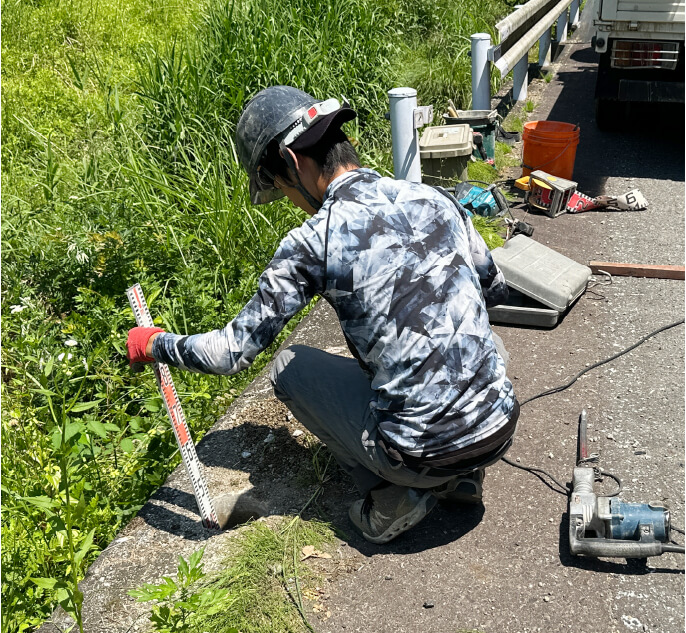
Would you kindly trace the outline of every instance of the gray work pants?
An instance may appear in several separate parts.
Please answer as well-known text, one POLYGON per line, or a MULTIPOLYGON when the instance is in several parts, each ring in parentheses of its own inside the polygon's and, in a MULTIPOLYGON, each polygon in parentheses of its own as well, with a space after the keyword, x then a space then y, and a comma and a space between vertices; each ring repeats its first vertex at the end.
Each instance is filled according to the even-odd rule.
MULTIPOLYGON (((429 468, 417 473, 387 455, 378 442, 378 428, 368 405, 374 396, 369 380, 356 360, 330 354, 321 350, 301 345, 294 345, 281 352, 274 361, 270 375, 276 397, 288 407, 296 419, 327 446, 344 472, 350 475, 363 496, 384 480, 398 485, 419 488, 430 488, 441 485, 454 478, 455 474, 438 477, 425 475, 429 468)), ((501 341, 496 339, 500 351, 501 341)))

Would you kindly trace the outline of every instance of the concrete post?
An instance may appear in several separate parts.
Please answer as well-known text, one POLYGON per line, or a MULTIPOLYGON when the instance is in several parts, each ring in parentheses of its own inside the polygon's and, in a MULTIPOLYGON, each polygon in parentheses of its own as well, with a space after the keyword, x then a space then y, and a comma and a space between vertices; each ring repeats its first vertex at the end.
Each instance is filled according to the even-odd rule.
POLYGON ((418 134, 414 124, 414 111, 417 106, 417 90, 410 88, 396 88, 389 91, 393 159, 394 169, 394 177, 412 182, 421 182, 421 166, 419 152, 419 143, 418 134))
POLYGON ((472 109, 477 110, 490 110, 490 103, 491 99, 490 90, 490 70, 488 56, 488 52, 491 46, 491 42, 490 35, 485 33, 478 33, 471 36, 472 109))
POLYGON ((551 63, 551 28, 548 28, 539 39, 539 58, 538 63, 542 70, 550 67, 551 63))
POLYGON ((528 55, 524 55, 517 63, 514 67, 513 72, 513 86, 512 90, 513 100, 517 102, 525 101, 527 97, 528 77, 528 55))
POLYGON ((570 13, 569 22, 572 28, 576 28, 580 21, 579 13, 580 14, 579 7, 580 9, 580 4, 579 0, 572 0, 569 11, 570 13))
POLYGON ((568 12, 566 8, 560 16, 557 21, 556 36, 556 42, 559 44, 563 43, 567 41, 568 17, 568 12))

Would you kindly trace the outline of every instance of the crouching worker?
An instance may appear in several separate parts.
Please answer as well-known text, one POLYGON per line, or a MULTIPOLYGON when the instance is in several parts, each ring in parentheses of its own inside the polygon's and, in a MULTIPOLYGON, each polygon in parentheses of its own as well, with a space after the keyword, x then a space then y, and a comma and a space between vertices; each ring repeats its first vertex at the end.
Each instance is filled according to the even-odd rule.
POLYGON ((357 115, 347 104, 331 99, 322 102, 292 87, 277 86, 263 90, 248 102, 237 125, 236 141, 240 160, 248 173, 252 203, 261 204, 286 196, 312 217, 285 237, 260 279, 258 292, 224 329, 186 337, 144 328, 131 329, 128 342, 130 361, 158 361, 195 372, 231 374, 246 368, 274 339, 287 322, 317 294, 325 298, 335 310, 354 360, 303 346, 293 346, 276 357, 271 374, 275 394, 309 430, 324 442, 361 491, 361 498, 350 506, 349 517, 366 540, 384 544, 421 521, 439 500, 480 503, 484 467, 498 460, 511 445, 519 410, 505 367, 505 351, 489 326, 486 306, 503 302, 507 292, 504 279, 463 208, 447 194, 429 186, 384 177, 364 167, 340 126, 357 115))

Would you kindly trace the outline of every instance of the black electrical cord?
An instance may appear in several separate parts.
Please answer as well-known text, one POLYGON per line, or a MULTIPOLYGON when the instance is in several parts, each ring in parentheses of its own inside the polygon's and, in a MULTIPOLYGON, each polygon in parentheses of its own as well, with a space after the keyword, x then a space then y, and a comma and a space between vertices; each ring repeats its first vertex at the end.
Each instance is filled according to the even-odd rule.
POLYGON ((605 471, 599 470, 599 474, 604 477, 605 476, 612 478, 618 485, 617 490, 610 494, 603 495, 603 496, 610 497, 618 496, 622 492, 623 488, 623 483, 621 479, 617 476, 609 472, 605 471))
POLYGON ((680 320, 657 329, 642 338, 636 343, 608 358, 600 361, 584 369, 575 376, 567 383, 563 385, 546 390, 532 397, 520 402, 520 407, 537 399, 558 393, 570 387, 584 374, 596 368, 612 361, 631 351, 652 337, 663 331, 685 323, 685 319, 680 320))
MULTIPOLYGON (((580 372, 564 385, 547 390, 527 399, 520 403, 520 407, 539 398, 558 393, 572 386, 581 376, 589 371, 612 361, 634 349, 650 338, 661 332, 685 323, 686 320, 682 319, 671 324, 659 328, 640 339, 638 342, 610 357, 604 360, 598 362, 580 372)), ((523 466, 504 457, 501 459, 510 465, 538 476, 547 485, 556 492, 569 496, 571 489, 571 484, 562 484, 558 481, 549 473, 545 470, 533 467, 523 466), (541 474, 546 476, 564 491, 554 489, 549 483, 542 479, 541 474)), ((609 477, 615 480, 618 485, 618 489, 611 494, 604 496, 616 496, 620 494, 623 488, 623 483, 619 477, 611 473, 604 471, 598 471, 600 475, 609 477)), ((684 531, 672 526, 672 529, 684 534, 684 531)))
POLYGON ((565 496, 569 496, 571 489, 570 484, 563 484, 545 470, 533 467, 524 466, 512 461, 505 457, 500 458, 508 464, 517 468, 531 473, 537 476, 554 491, 565 496), (544 475, 554 482, 558 486, 563 490, 558 490, 552 487, 548 482, 543 479, 540 475, 544 475))

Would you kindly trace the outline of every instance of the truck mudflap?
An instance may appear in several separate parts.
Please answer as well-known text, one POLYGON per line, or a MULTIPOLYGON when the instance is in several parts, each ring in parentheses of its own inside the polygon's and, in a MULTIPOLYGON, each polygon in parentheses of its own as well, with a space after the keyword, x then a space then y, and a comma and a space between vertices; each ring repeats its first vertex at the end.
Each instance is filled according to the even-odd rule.
POLYGON ((683 82, 653 81, 625 79, 620 79, 617 97, 618 101, 641 102, 660 102, 685 103, 685 85, 683 82))

